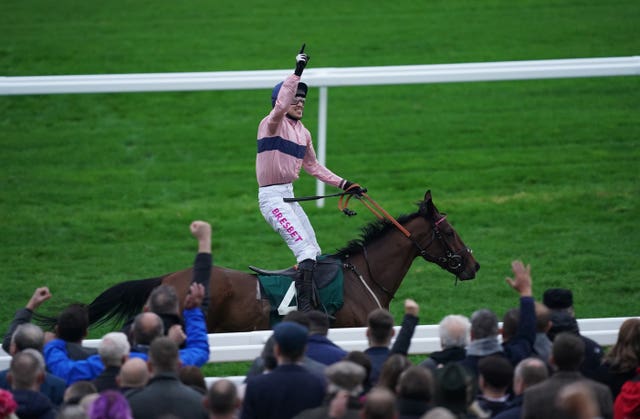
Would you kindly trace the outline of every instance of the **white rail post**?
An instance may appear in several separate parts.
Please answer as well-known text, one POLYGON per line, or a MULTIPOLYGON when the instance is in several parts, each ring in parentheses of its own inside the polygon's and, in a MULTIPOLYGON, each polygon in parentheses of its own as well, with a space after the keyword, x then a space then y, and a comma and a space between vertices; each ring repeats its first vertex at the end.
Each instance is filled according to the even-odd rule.
MULTIPOLYGON (((318 130, 318 136, 317 159, 322 165, 326 165, 326 157, 327 147, 326 143, 327 121, 328 95, 328 88, 322 85, 319 89, 318 130)), ((322 181, 318 180, 316 182, 316 195, 324 195, 325 191, 325 185, 322 181)), ((324 199, 319 199, 316 204, 318 208, 324 207, 324 199)))

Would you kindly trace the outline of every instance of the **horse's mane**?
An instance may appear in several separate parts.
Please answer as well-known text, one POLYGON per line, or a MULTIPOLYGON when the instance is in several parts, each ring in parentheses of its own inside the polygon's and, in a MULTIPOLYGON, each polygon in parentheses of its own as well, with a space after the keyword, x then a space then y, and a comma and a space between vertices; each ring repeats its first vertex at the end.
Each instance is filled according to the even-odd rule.
MULTIPOLYGON (((362 227, 360 237, 350 241, 344 248, 338 250, 335 256, 341 259, 343 259, 350 255, 361 253, 363 251, 363 247, 385 235, 392 229, 396 228, 391 222, 386 219, 374 221, 362 227)), ((402 215, 396 219, 400 224, 404 224, 412 220, 421 214, 417 212, 406 215, 402 215)))

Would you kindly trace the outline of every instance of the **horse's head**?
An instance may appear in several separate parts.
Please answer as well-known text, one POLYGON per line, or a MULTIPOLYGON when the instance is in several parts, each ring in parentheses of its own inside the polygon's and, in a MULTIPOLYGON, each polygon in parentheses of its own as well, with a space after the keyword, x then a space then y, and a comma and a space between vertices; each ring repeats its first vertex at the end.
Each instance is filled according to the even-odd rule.
POLYGON ((473 256, 471 248, 467 247, 453 227, 447 220, 446 214, 440 213, 433 203, 430 190, 425 193, 424 201, 420 203, 419 213, 430 223, 432 230, 430 241, 425 245, 418 244, 421 250, 421 256, 425 259, 438 265, 444 269, 452 273, 461 280, 469 280, 474 278, 480 266, 473 256))

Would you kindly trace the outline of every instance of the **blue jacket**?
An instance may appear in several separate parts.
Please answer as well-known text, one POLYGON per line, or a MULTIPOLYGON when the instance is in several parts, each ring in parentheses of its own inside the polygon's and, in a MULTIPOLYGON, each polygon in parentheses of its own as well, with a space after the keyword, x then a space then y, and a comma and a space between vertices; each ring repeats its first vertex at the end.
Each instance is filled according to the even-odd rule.
POLYGON ((307 342, 306 356, 319 362, 326 365, 330 365, 341 360, 346 356, 347 352, 328 339, 326 336, 318 334, 309 335, 307 342))
MULTIPOLYGON (((60 339, 54 339, 45 345, 44 354, 47 367, 51 373, 65 380, 68 385, 81 380, 93 380, 103 371, 104 367, 98 354, 84 360, 76 361, 69 359, 66 348, 66 342, 60 339)), ((185 347, 179 351, 181 361, 183 365, 191 365, 199 367, 209 361, 209 349, 208 338, 204 316, 199 307, 183 311, 187 338, 185 343, 185 347)), ((141 358, 147 361, 147 353, 131 352, 129 358, 141 358)))

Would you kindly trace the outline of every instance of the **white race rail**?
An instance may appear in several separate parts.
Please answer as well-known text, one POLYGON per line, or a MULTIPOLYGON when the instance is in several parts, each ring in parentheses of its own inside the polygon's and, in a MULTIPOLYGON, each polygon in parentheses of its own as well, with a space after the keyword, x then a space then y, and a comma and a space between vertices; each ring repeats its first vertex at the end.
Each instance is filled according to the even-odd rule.
MULTIPOLYGON (((250 361, 260 355, 264 344, 271 334, 270 330, 261 331, 209 334, 210 356, 209 362, 221 362, 250 361)), ((616 317, 612 318, 584 319, 578 320, 581 333, 602 345, 611 345, 615 343, 617 338, 619 327, 628 317, 616 317)), ((426 354, 440 349, 440 344, 437 325, 418 325, 411 341, 409 354, 426 354)), ((329 338, 347 351, 366 349, 368 345, 365 334, 366 328, 355 328, 330 329, 329 338)), ((11 358, 5 352, 0 350, 0 370, 8 368, 11 358)), ((84 340, 84 345, 97 348, 100 339, 84 340)), ((398 325, 395 332, 399 331, 398 325)))
MULTIPOLYGON (((303 77, 308 86, 319 88, 319 104, 317 144, 319 161, 324 165, 326 160, 326 148, 328 87, 370 85, 389 85, 537 79, 562 78, 625 76, 640 76, 640 56, 621 57, 494 62, 477 63, 368 67, 336 68, 312 68, 305 71, 303 77)), ((0 95, 17 95, 83 93, 110 93, 176 91, 229 90, 271 88, 290 74, 292 70, 263 70, 259 71, 233 71, 211 72, 92 75, 0 77, 0 95)), ((316 181, 316 195, 324 195, 324 183, 316 181)), ((324 200, 317 200, 317 206, 323 206, 324 200)))

